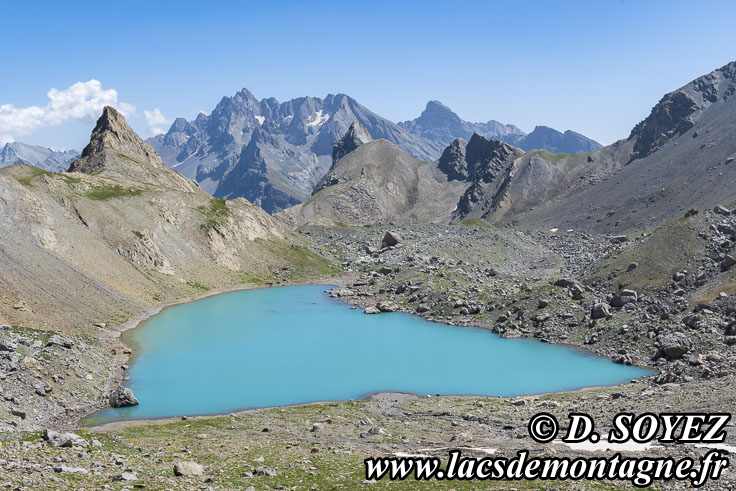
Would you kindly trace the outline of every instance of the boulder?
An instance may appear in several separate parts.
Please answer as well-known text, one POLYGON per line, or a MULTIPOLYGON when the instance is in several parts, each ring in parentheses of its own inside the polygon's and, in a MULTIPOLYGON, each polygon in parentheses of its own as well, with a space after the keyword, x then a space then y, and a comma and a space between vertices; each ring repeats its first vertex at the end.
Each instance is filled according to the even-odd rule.
POLYGON ((9 339, 0 339, 0 351, 5 351, 14 352, 17 348, 17 344, 11 340, 9 339))
POLYGON ((719 205, 715 207, 713 211, 714 213, 722 215, 727 216, 731 214, 730 210, 720 205, 719 205))
POLYGON ((71 348, 75 345, 71 340, 59 335, 53 335, 47 340, 46 346, 55 346, 53 345, 60 346, 66 348, 71 348))
POLYGON ((88 443, 85 439, 74 433, 64 433, 48 429, 44 431, 43 438, 48 444, 54 447, 70 447, 75 446, 87 447, 88 443))
POLYGON ((188 461, 179 461, 174 464, 173 471, 175 476, 199 476, 203 475, 204 471, 203 466, 194 462, 188 461))
POLYGON ((700 318, 698 315, 694 314, 687 314, 682 320, 685 325, 690 328, 695 329, 699 328, 700 326, 700 318))
POLYGON ((396 232, 388 231, 384 236, 381 243, 381 248, 385 248, 398 245, 402 240, 400 235, 396 232))
POLYGON ((430 309, 427 305, 421 304, 417 306, 416 311, 418 313, 424 313, 430 311, 430 309))
POLYGON ((622 289, 619 293, 620 296, 625 297, 632 298, 634 302, 638 301, 638 295, 635 290, 626 289, 622 289))
POLYGON ((624 307, 626 304, 638 301, 638 296, 636 292, 632 290, 622 289, 617 295, 613 296, 609 304, 614 307, 624 307))
POLYGON ((334 291, 334 293, 339 297, 350 297, 355 296, 355 292, 352 290, 345 288, 340 288, 334 291))
POLYGON ((736 264, 736 260, 732 256, 727 254, 721 263, 721 267, 722 271, 726 271, 736 264))
POLYGON ((683 335, 676 334, 664 337, 660 343, 661 349, 665 356, 670 359, 678 359, 683 357, 690 349, 690 341, 683 335))
POLYGON ((129 387, 120 386, 111 392, 109 396, 109 400, 111 407, 121 407, 134 406, 139 404, 139 402, 129 387))
POLYGON ((591 319, 600 319, 607 318, 611 317, 611 313, 608 305, 604 303, 597 303, 592 306, 591 312, 591 319))
POLYGON ((58 473, 69 474, 88 474, 89 472, 87 469, 78 467, 72 467, 63 465, 53 467, 54 472, 58 473))
POLYGON ((399 310, 399 306, 395 303, 390 301, 385 300, 381 300, 383 301, 379 301, 376 305, 376 308, 380 310, 382 312, 394 312, 399 310))
POLYGON ((631 299, 624 297, 619 296, 621 295, 614 295, 609 302, 611 306, 619 308, 624 307, 627 303, 631 301, 631 299))
POLYGON ((275 471, 269 468, 259 467, 257 467, 254 471, 255 475, 258 476, 263 476, 274 477, 277 475, 275 471))
POLYGON ((556 279, 555 286, 559 287, 568 288, 575 284, 575 282, 571 280, 565 278, 561 278, 557 280, 556 279))
POLYGON ((573 300, 582 300, 583 298, 583 289, 580 285, 576 284, 575 284, 568 288, 572 296, 573 300))
POLYGON ((725 335, 730 336, 736 335, 736 321, 732 321, 727 325, 725 335))
POLYGON ((122 472, 122 473, 113 477, 113 481, 118 481, 116 482, 125 481, 134 481, 138 480, 138 477, 136 473, 132 472, 122 472))
POLYGON ((382 312, 375 306, 370 306, 366 308, 365 307, 364 313, 367 314, 378 314, 382 312))

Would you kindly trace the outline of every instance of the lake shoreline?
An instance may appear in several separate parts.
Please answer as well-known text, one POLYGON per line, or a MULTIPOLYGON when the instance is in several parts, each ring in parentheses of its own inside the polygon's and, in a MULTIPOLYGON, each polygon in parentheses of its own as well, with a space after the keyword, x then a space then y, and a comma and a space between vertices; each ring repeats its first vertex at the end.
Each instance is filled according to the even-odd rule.
MULTIPOLYGON (((268 391, 257 391, 243 399, 246 387, 241 387, 240 395, 220 396, 229 392, 210 393, 211 402, 178 405, 174 402, 182 391, 175 390, 168 396, 156 396, 160 392, 152 390, 151 384, 159 386, 162 382, 156 377, 140 375, 154 369, 150 374, 163 373, 176 374, 174 378, 169 378, 166 387, 173 381, 189 380, 200 375, 188 374, 190 369, 186 362, 187 345, 203 334, 199 327, 212 319, 189 320, 210 312, 218 312, 211 305, 219 305, 228 315, 214 318, 215 325, 224 327, 206 335, 224 336, 237 346, 247 346, 247 342, 239 338, 241 330, 230 331, 224 326, 237 326, 240 318, 238 312, 258 312, 257 306, 266 305, 270 306, 249 320, 267 335, 261 348, 273 351, 276 340, 267 337, 280 336, 307 336, 300 342, 309 344, 313 336, 321 337, 327 335, 329 339, 340 339, 346 322, 356 328, 349 336, 397 336, 387 347, 386 360, 404 359, 406 353, 418 358, 413 361, 411 356, 404 362, 415 366, 415 370, 403 371, 402 381, 394 381, 379 373, 367 378, 357 375, 372 370, 364 365, 373 363, 366 345, 357 352, 356 364, 340 365, 356 371, 356 385, 346 384, 344 380, 338 387, 322 394, 331 394, 329 398, 316 397, 318 401, 340 401, 365 398, 377 393, 401 391, 421 396, 440 393, 444 396, 497 397, 525 397, 556 392, 574 391, 581 388, 617 385, 647 376, 651 373, 641 368, 616 365, 586 350, 561 344, 555 346, 532 339, 505 339, 490 330, 470 325, 457 325, 407 312, 395 316, 388 314, 382 316, 366 315, 355 309, 353 305, 322 292, 332 293, 337 282, 334 277, 323 282, 281 285, 284 289, 309 286, 314 288, 278 292, 279 288, 247 288, 236 291, 216 292, 188 302, 179 302, 168 307, 160 306, 155 311, 159 313, 169 307, 193 304, 205 299, 247 292, 261 292, 254 296, 250 294, 224 298, 215 304, 208 302, 209 307, 197 309, 194 305, 177 313, 172 313, 164 324, 158 323, 148 336, 138 340, 150 349, 145 365, 138 365, 139 371, 132 386, 138 398, 149 403, 140 416, 134 416, 136 410, 123 410, 123 415, 137 419, 151 420, 160 418, 155 413, 164 413, 161 417, 188 415, 211 416, 268 407, 286 407, 311 402, 309 392, 304 393, 284 388, 286 396, 272 397, 268 391), (477 367, 470 370, 479 373, 496 373, 499 369, 517 371, 516 366, 526 358, 518 377, 508 378, 484 377, 478 376, 459 380, 452 375, 452 370, 443 370, 445 377, 433 378, 429 385, 424 374, 431 370, 429 359, 447 358, 444 363, 454 367, 456 356, 467 357, 465 362, 477 367), (182 346, 167 352, 165 358, 157 354, 163 345, 158 342, 151 344, 154 339, 173 339, 179 333, 185 341, 182 346), (290 315, 316 322, 315 329, 292 329, 298 324, 288 320, 282 323, 290 315), (303 310, 305 302, 322 305, 318 310, 303 310), (545 373, 554 367, 548 377, 536 377, 536 370, 545 373), (497 356, 487 358, 482 355, 498 349, 497 356), (329 304, 342 304, 341 310, 334 310, 329 304), (295 307, 285 309, 282 315, 280 305, 295 307), (403 346, 414 346, 406 352, 403 346), (183 411, 170 411, 183 406, 183 411), (545 370, 551 360, 557 360, 545 370), (448 326, 461 328, 448 330, 448 326), (413 345, 420 339, 419 345, 413 345)), ((300 373, 291 364, 309 367, 307 360, 311 354, 307 353, 288 358, 289 362, 278 364, 279 368, 269 372, 279 387, 288 387, 286 373, 300 373)), ((219 340, 202 353, 214 357, 207 367, 218 366, 221 355, 228 352, 228 344, 219 340)), ((252 373, 255 367, 241 360, 237 367, 229 365, 226 372, 230 378, 237 373, 252 373)), ((236 378, 226 384, 236 390, 242 382, 236 378)), ((108 410, 102 419, 116 419, 115 414, 108 410)), ((94 419, 83 424, 96 425, 94 419)), ((268 360, 263 360, 264 366, 270 366, 268 360)), ((127 339, 129 347, 136 344, 127 339)), ((223 360, 233 359, 226 354, 223 360)), ((340 356, 333 363, 340 363, 340 356)))

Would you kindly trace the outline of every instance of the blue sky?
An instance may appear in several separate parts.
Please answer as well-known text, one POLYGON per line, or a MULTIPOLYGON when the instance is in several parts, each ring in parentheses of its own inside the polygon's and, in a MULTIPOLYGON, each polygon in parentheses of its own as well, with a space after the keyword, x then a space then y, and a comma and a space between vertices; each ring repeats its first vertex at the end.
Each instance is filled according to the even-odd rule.
POLYGON ((462 1, 281 1, 240 2, 182 0, 175 2, 3 2, 3 27, 0 31, 0 141, 12 139, 59 148, 81 148, 87 140, 99 105, 111 101, 124 108, 134 129, 146 137, 152 134, 145 111, 155 127, 164 128, 173 117, 194 118, 200 109, 208 113, 221 98, 247 86, 258 99, 272 96, 282 100, 307 95, 322 97, 329 93, 345 92, 380 115, 395 121, 415 118, 430 98, 440 100, 468 121, 500 120, 530 131, 537 124, 578 131, 606 144, 627 136, 632 126, 644 117, 663 94, 736 59, 736 1, 462 1), (50 102, 48 91, 58 89, 50 102))

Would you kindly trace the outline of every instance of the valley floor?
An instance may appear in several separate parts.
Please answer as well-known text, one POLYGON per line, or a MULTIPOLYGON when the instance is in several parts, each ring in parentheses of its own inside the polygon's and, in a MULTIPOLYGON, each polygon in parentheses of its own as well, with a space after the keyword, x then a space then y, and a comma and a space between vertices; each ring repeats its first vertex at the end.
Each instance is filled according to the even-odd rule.
MULTIPOLYGON (((537 444, 527 434, 527 424, 532 415, 546 411, 556 416, 564 428, 569 412, 589 412, 605 432, 617 412, 731 412, 736 402, 736 349, 732 295, 736 289, 736 275, 728 265, 736 222, 731 216, 702 212, 636 236, 596 236, 573 232, 530 233, 491 227, 479 220, 468 227, 417 226, 413 227, 309 228, 301 231, 340 262, 346 273, 327 281, 339 285, 332 294, 369 311, 406 311, 446 323, 484 327, 506 336, 532 337, 543 341, 580 346, 621 363, 650 367, 658 373, 630 384, 511 399, 488 397, 421 397, 403 394, 379 394, 360 400, 246 411, 225 416, 118 423, 76 430, 82 440, 72 447, 54 447, 17 415, 0 436, 0 484, 22 488, 56 487, 178 489, 334 489, 388 488, 415 489, 540 488, 537 482, 484 483, 460 481, 446 482, 365 482, 363 458, 404 454, 446 457, 448 448, 461 448, 467 456, 513 455, 526 448, 535 455, 592 456, 591 452, 571 449, 559 443, 537 444), (183 461, 200 464, 193 475, 174 476, 174 465, 183 461), (398 245, 381 247, 381 239, 388 229, 399 235, 398 245)), ((45 363, 37 372, 27 358, 48 343, 48 334, 5 330, 3 335, 17 345, 12 378, 28 377, 27 387, 44 376, 62 373, 76 362, 81 344, 96 364, 84 362, 83 367, 99 366, 92 378, 105 380, 104 360, 78 336, 72 349, 53 345, 47 349, 62 352, 62 369, 45 363)), ((668 444, 637 451, 633 455, 700 457, 707 448, 668 444)), ((556 482, 553 487, 576 489, 630 487, 630 483, 556 482)), ((705 489, 722 489, 736 480, 733 467, 705 489)), ((736 447, 736 431, 729 425, 726 446, 736 447)), ((690 483, 666 482, 655 487, 688 488, 690 483)), ((54 386, 52 397, 67 384, 54 379, 46 383, 54 386)), ((69 411, 68 424, 78 421, 76 413, 69 411)))

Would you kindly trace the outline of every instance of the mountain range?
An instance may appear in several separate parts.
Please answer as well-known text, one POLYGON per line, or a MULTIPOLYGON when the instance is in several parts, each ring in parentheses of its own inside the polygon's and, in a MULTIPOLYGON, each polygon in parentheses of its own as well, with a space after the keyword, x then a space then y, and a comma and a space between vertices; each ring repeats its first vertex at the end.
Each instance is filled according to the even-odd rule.
POLYGON ((386 139, 414 157, 424 161, 432 161, 438 158, 446 146, 456 137, 468 138, 474 133, 508 142, 522 147, 538 145, 549 151, 571 153, 585 152, 601 147, 598 143, 570 131, 563 133, 541 126, 528 135, 515 126, 492 121, 485 123, 467 123, 439 102, 431 101, 420 117, 412 121, 396 124, 374 113, 347 95, 329 95, 325 98, 302 97, 281 103, 273 98, 258 100, 244 88, 232 97, 224 97, 209 115, 201 113, 191 122, 181 118, 176 119, 166 134, 158 135, 146 141, 161 155, 165 162, 186 176, 197 180, 204 190, 219 198, 244 197, 272 213, 302 202, 309 197, 314 187, 330 168, 333 143, 344 135, 352 122, 358 122, 375 139, 386 139))
POLYGON ((540 149, 556 153, 576 154, 589 152, 601 148, 601 144, 578 133, 568 130, 563 133, 546 126, 536 126, 532 132, 527 134, 514 125, 507 125, 494 120, 483 123, 472 123, 463 120, 449 108, 438 101, 430 101, 419 117, 414 120, 398 123, 411 133, 424 138, 436 144, 439 151, 435 157, 436 159, 444 148, 457 138, 469 139, 474 133, 486 138, 505 142, 524 150, 540 149))
POLYGON ((19 163, 30 165, 52 172, 59 172, 67 169, 71 161, 79 157, 79 152, 75 150, 61 151, 56 151, 49 148, 31 145, 19 142, 11 142, 4 145, 0 151, 0 167, 19 163))
POLYGON ((444 150, 439 160, 428 163, 417 160, 389 141, 369 141, 357 122, 336 146, 336 150, 354 148, 351 152, 337 151, 330 169, 307 201, 278 215, 296 226, 310 223, 363 225, 384 222, 415 223, 451 223, 473 218, 537 229, 562 227, 604 232, 643 230, 680 216, 691 207, 707 207, 736 201, 736 101, 736 62, 732 62, 664 96, 654 107, 648 117, 634 128, 628 138, 584 154, 571 155, 540 150, 527 151, 497 140, 489 140, 475 131, 469 139, 456 138, 444 150))

